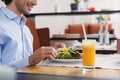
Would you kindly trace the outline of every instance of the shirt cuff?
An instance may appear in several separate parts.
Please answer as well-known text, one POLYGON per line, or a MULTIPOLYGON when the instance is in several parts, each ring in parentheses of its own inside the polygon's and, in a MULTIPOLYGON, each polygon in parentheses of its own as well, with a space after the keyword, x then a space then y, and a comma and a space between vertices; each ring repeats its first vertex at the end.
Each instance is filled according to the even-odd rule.
POLYGON ((18 61, 16 65, 14 67, 17 69, 23 68, 29 66, 29 57, 26 57, 22 59, 23 60, 18 61))

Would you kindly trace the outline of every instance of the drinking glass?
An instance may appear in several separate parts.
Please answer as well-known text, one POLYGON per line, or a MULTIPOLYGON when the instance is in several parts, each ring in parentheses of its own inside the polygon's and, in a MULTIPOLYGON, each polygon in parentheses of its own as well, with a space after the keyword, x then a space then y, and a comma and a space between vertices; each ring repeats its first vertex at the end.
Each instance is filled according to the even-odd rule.
POLYGON ((93 70, 95 67, 95 62, 96 50, 95 46, 96 42, 95 40, 83 40, 82 43, 82 55, 83 53, 82 57, 82 61, 83 69, 89 70, 93 70))

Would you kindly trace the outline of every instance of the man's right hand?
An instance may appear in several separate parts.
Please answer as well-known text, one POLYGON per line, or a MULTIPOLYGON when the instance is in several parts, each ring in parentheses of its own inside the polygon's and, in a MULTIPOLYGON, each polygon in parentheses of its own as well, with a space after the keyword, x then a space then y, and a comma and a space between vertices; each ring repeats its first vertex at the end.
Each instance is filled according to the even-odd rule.
POLYGON ((49 59, 54 59, 56 57, 57 51, 56 52, 55 48, 51 47, 42 47, 38 49, 29 57, 29 62, 30 66, 36 65, 38 63, 42 60, 49 59))

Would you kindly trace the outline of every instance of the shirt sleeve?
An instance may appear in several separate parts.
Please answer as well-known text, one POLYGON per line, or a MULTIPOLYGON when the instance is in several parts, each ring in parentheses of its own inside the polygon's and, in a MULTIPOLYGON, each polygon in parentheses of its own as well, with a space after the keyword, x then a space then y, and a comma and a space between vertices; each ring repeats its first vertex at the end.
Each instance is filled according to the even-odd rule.
MULTIPOLYGON (((4 30, 0 30, 0 65, 6 65, 12 67, 16 69, 19 69, 24 67, 29 66, 29 56, 31 55, 21 58, 22 59, 17 59, 14 61, 9 62, 11 63, 7 63, 6 64, 5 59, 3 59, 3 57, 2 53, 3 55, 2 50, 3 45, 7 42, 8 39, 6 39, 6 35, 4 34, 7 34, 2 31, 4 30)), ((8 57, 11 57, 13 56, 10 56, 8 53, 8 57)))
POLYGON ((0 47, 0 66, 1 64, 1 45, 0 47))
POLYGON ((13 62, 10 64, 8 65, 15 68, 16 69, 25 68, 23 67, 29 66, 29 57, 26 57, 18 61, 13 62))

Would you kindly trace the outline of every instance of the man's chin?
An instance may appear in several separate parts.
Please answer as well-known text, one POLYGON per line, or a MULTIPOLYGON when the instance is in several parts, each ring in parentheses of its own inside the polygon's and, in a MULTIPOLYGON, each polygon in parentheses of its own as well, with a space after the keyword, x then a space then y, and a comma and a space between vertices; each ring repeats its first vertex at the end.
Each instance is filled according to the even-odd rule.
POLYGON ((25 15, 30 15, 30 11, 28 12, 24 12, 25 15))
POLYGON ((23 14, 26 16, 27 18, 30 14, 30 12, 27 12, 23 14))

